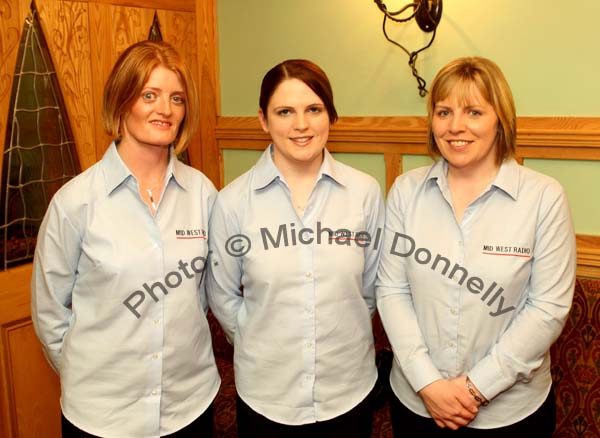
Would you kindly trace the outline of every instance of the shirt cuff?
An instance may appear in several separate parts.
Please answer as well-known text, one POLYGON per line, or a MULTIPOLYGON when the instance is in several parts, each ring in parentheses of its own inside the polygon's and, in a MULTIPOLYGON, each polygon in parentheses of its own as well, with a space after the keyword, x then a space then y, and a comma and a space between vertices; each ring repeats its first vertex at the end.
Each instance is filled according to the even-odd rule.
POLYGON ((408 363, 401 367, 403 373, 415 392, 418 392, 426 386, 437 380, 443 379, 443 377, 437 368, 433 363, 429 355, 425 353, 426 354, 420 354, 415 357, 408 363))
POLYGON ((479 361, 476 365, 468 374, 468 376, 477 389, 486 399, 491 401, 494 398, 499 394, 512 386, 515 382, 503 373, 500 367, 495 362, 491 354, 479 361))

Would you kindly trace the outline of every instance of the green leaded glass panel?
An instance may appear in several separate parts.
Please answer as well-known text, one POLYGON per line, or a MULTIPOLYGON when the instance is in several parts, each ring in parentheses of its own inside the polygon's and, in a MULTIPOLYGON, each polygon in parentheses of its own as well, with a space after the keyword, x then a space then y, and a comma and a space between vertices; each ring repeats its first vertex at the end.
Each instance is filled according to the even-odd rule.
POLYGON ((163 41, 162 34, 160 29, 160 25, 158 17, 156 10, 153 18, 153 22, 149 32, 149 34, 147 39, 151 41, 163 41))
POLYGON ((4 151, 0 199, 0 269, 6 269, 32 260, 38 230, 51 197, 66 182, 80 171, 75 146, 51 57, 39 22, 35 6, 32 2, 30 17, 26 19, 21 39, 13 83, 4 151))

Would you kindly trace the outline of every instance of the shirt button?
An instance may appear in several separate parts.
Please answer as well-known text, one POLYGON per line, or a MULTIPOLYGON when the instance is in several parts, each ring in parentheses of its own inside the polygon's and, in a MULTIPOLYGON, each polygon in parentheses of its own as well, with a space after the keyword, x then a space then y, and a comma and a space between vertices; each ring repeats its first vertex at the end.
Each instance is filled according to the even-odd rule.
POLYGON ((159 319, 155 319, 154 322, 155 324, 159 324, 160 320, 159 319))
POLYGON ((453 315, 457 315, 458 313, 458 311, 456 309, 452 308, 451 310, 451 314, 453 315))
POLYGON ((307 272, 306 275, 307 278, 311 278, 312 277, 312 273, 311 272, 307 272))
POLYGON ((448 347, 453 348, 455 347, 455 344, 451 341, 449 342, 448 343, 448 347))
POLYGON ((153 395, 157 395, 157 391, 155 390, 154 390, 150 393, 153 395))
POLYGON ((152 357, 153 361, 154 360, 158 359, 158 354, 153 354, 152 357))
POLYGON ((308 342, 306 345, 306 346, 308 349, 312 349, 313 345, 311 342, 308 342))

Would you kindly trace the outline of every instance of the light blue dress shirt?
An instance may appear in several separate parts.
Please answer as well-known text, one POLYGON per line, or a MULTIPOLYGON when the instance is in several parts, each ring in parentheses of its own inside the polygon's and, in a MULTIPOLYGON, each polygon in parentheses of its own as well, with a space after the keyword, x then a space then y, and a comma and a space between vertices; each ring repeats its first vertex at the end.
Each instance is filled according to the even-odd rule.
POLYGON ((167 182, 154 217, 139 195, 138 183, 119 156, 115 144, 111 144, 102 160, 63 186, 52 199, 39 233, 34 262, 32 284, 32 319, 49 361, 60 374, 62 410, 66 418, 76 426, 94 435, 126 438, 156 437, 177 431, 201 415, 216 396, 220 381, 213 355, 209 328, 205 315, 207 307, 202 281, 207 248, 208 219, 216 191, 211 182, 200 172, 178 161, 172 152, 165 178, 167 182))
POLYGON ((375 306, 374 284, 381 247, 381 237, 384 220, 384 204, 379 186, 373 178, 334 160, 326 150, 321 168, 303 216, 298 216, 292 203, 288 185, 272 160, 272 147, 269 147, 253 168, 219 192, 211 218, 210 237, 211 260, 207 288, 211 308, 234 345, 234 359, 236 386, 239 396, 255 411, 278 423, 296 425, 328 420, 349 411, 366 397, 374 386, 377 377, 371 319, 375 306))
POLYGON ((491 404, 481 409, 469 428, 496 428, 514 423, 533 413, 545 401, 551 386, 549 347, 561 332, 572 301, 576 264, 574 233, 568 205, 563 189, 555 180, 519 165, 513 160, 504 162, 491 185, 466 208, 461 224, 456 222, 447 181, 447 163, 442 159, 430 167, 416 169, 398 177, 388 196, 384 244, 377 285, 378 309, 395 355, 390 381, 394 392, 403 404, 419 415, 429 416, 417 392, 435 380, 467 375, 491 404))

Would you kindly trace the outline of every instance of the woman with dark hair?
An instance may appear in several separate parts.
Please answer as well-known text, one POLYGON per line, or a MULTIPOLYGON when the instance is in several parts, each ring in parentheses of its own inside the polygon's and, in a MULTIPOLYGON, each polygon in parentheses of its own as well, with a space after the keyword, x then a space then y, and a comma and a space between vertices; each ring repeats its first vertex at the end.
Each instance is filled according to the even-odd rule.
POLYGON ((575 238, 565 192, 556 180, 519 165, 513 157, 516 149, 516 116, 512 93, 499 67, 487 58, 460 58, 446 65, 434 78, 428 100, 429 150, 435 164, 410 171, 398 177, 388 195, 384 247, 377 283, 377 307, 395 355, 390 380, 394 395, 390 401, 394 436, 520 437, 524 436, 551 437, 555 424, 555 408, 550 371, 550 346, 559 336, 571 306, 575 275, 575 238))
POLYGON ((337 120, 331 86, 324 72, 314 63, 304 60, 287 60, 273 67, 263 78, 259 103, 259 121, 273 141, 253 168, 223 189, 218 195, 211 219, 210 234, 211 266, 207 288, 211 308, 234 346, 235 377, 238 394, 238 430, 241 437, 297 437, 315 436, 370 437, 372 415, 370 395, 377 378, 371 322, 371 316, 375 308, 374 283, 380 251, 379 236, 384 220, 384 208, 380 189, 374 178, 336 161, 326 149, 330 126, 337 120))
POLYGON ((52 199, 39 233, 34 262, 32 284, 32 317, 35 329, 50 363, 61 378, 62 437, 107 436, 111 437, 212 436, 212 402, 219 388, 220 380, 213 355, 209 328, 205 315, 207 304, 202 283, 204 264, 208 250, 206 238, 210 211, 216 191, 211 182, 200 172, 178 161, 175 154, 187 147, 198 121, 198 96, 192 77, 179 54, 168 43, 145 41, 130 46, 118 58, 104 88, 103 121, 107 132, 115 139, 99 162, 63 186, 52 199))

